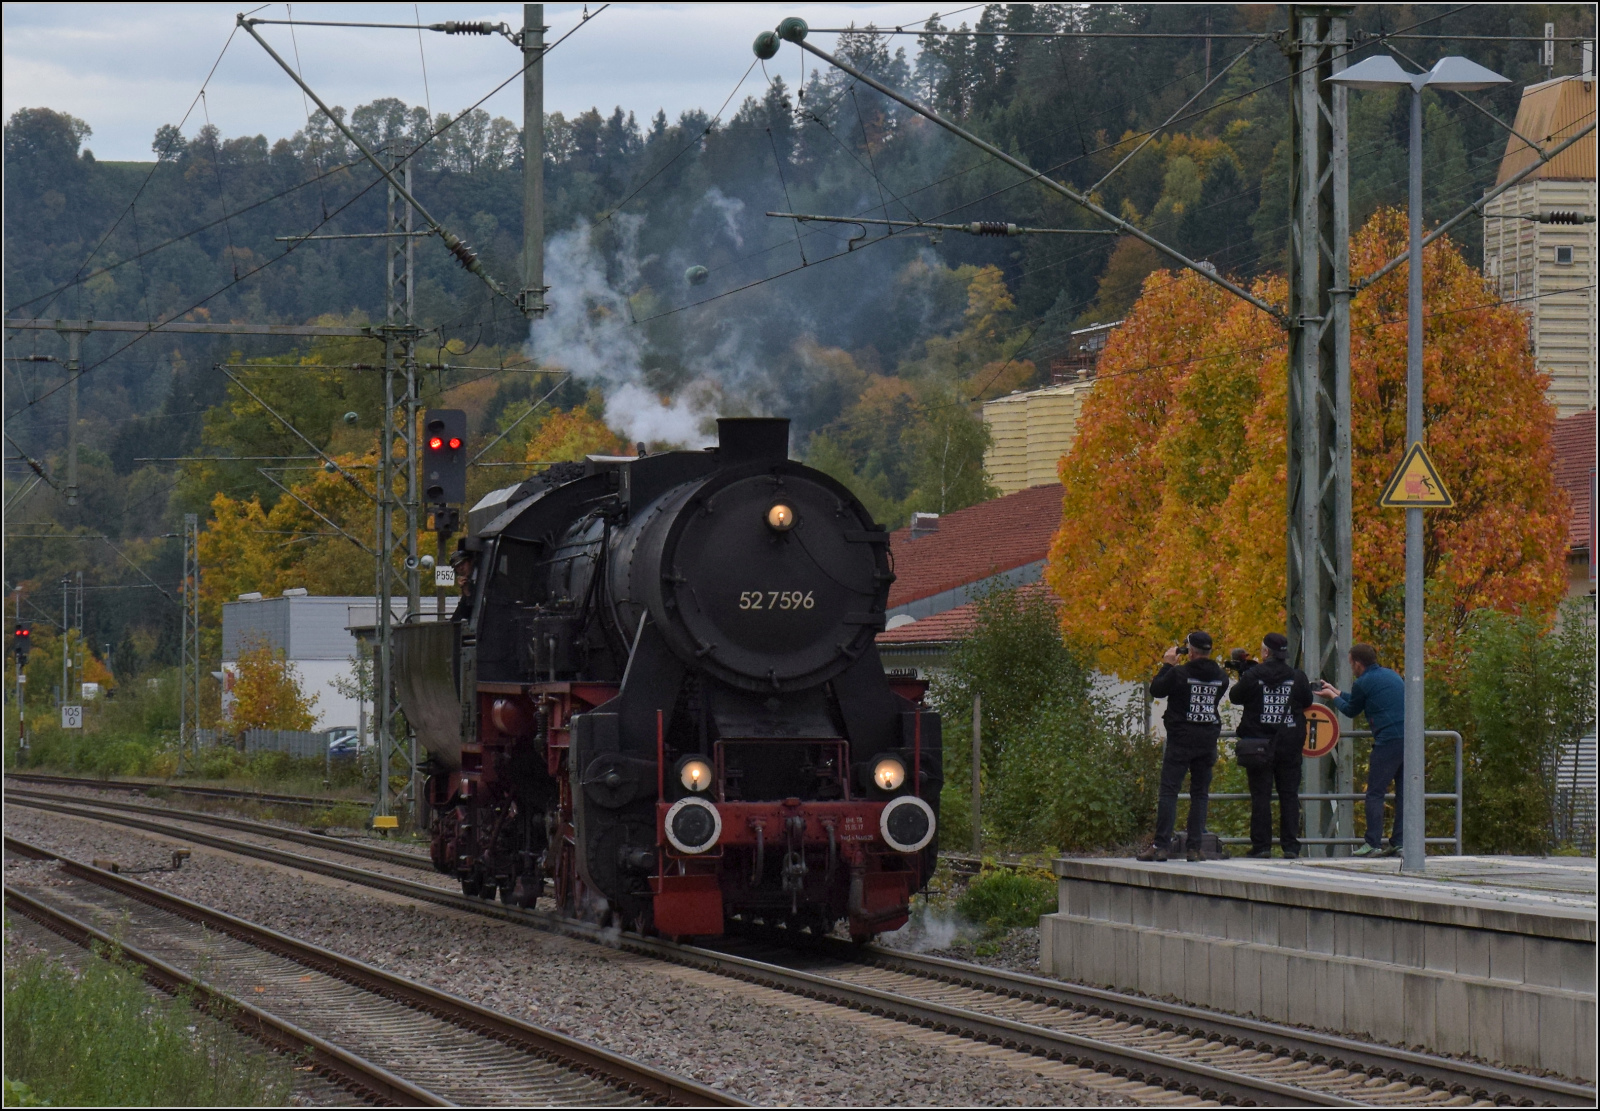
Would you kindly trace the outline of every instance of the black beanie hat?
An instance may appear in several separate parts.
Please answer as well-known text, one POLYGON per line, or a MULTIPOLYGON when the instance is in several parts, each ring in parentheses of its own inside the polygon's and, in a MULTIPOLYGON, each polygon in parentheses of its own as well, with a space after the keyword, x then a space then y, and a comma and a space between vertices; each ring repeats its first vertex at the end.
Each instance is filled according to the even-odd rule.
POLYGON ((1213 640, 1209 633, 1201 630, 1196 630, 1187 635, 1186 642, 1193 647, 1203 652, 1211 652, 1213 645, 1213 640))
POLYGON ((1276 632, 1270 632, 1263 639, 1263 645, 1274 657, 1281 658, 1286 657, 1288 649, 1288 640, 1284 634, 1276 632))

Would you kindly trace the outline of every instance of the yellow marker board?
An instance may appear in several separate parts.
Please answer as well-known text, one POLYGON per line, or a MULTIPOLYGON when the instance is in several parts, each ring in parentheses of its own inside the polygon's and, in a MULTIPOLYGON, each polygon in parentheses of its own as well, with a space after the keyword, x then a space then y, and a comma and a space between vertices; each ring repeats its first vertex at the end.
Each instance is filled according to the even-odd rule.
POLYGON ((391 815, 380 815, 373 818, 373 827, 376 829, 397 829, 399 824, 397 816, 391 815))
POLYGON ((1410 448, 1387 484, 1380 500, 1380 506, 1391 508, 1447 508, 1455 505, 1431 459, 1420 442, 1415 442, 1410 448))

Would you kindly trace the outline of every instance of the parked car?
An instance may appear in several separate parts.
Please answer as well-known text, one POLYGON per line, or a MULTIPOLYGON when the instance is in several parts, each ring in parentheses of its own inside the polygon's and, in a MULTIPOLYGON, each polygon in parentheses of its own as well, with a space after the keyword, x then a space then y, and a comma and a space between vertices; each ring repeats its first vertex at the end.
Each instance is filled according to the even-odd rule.
POLYGON ((328 755, 333 760, 352 759, 358 755, 360 748, 359 730, 355 727, 333 727, 326 731, 328 739, 328 755))

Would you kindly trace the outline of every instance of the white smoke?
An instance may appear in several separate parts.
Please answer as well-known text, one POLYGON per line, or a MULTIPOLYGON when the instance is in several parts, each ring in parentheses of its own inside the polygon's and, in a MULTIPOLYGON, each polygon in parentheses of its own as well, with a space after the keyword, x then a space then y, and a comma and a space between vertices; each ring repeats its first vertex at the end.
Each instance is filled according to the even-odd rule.
POLYGON ((913 910, 906 924, 895 931, 879 935, 877 942, 887 947, 915 953, 948 951, 957 942, 981 935, 981 928, 953 911, 931 907, 923 899, 913 910))
MULTIPOLYGON (((606 398, 606 423, 634 442, 640 441, 698 447, 710 442, 717 390, 709 380, 693 383, 674 400, 665 400, 647 385, 644 375, 645 336, 634 324, 627 297, 608 281, 605 262, 594 248, 589 227, 583 225, 548 240, 546 277, 551 287, 548 311, 531 326, 529 343, 533 356, 542 364, 563 368, 579 379, 600 385, 606 398)), ((636 281, 639 267, 635 239, 642 218, 619 215, 614 218, 620 233, 619 265, 623 282, 636 281)))
POLYGON ((704 201, 718 211, 723 218, 727 232, 737 248, 742 248, 744 243, 743 236, 739 229, 739 218, 746 207, 743 200, 726 196, 718 187, 712 186, 707 192, 704 201))

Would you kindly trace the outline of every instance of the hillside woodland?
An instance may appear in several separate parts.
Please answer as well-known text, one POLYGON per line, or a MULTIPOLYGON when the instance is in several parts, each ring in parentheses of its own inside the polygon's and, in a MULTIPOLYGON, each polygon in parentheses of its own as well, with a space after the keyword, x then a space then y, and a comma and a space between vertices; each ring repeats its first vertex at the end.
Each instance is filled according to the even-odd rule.
MULTIPOLYGON (((1001 238, 771 219, 768 211, 1088 229, 1094 219, 865 87, 787 51, 752 70, 719 117, 713 104, 671 120, 644 104, 545 119, 549 316, 532 328, 429 238, 416 244, 416 310, 427 401, 469 411, 474 450, 504 431, 473 478, 473 494, 589 451, 703 442, 712 413, 788 415, 797 453, 848 482, 889 525, 920 509, 944 513, 987 497, 980 401, 1047 381, 1074 328, 1123 319, 1148 287, 1151 311, 1187 291, 1186 310, 1246 338, 1254 333, 1195 283, 1159 276, 1158 255, 1132 238, 1066 235, 1001 238)), ((85 648, 114 683, 176 662, 180 515, 203 514, 208 612, 241 589, 371 590, 372 562, 306 506, 370 542, 372 516, 307 458, 307 447, 222 372, 224 367, 324 449, 355 465, 374 461, 381 399, 374 342, 94 335, 84 343, 79 506, 60 498, 67 411, 62 342, 52 333, 8 334, 5 363, 7 572, 43 650, 51 641, 63 574, 85 572, 85 648), (25 492, 34 463, 51 477, 25 492)), ((1272 35, 1284 22, 1279 6, 989 5, 959 26, 993 36, 887 36, 866 28, 841 40, 839 53, 1244 284, 1280 291, 1289 199, 1288 64, 1272 35), (1188 38, 1021 38, 1048 30, 1182 33, 1188 38)), ((385 259, 378 241, 282 242, 279 237, 375 231, 385 223, 386 188, 323 116, 287 137, 228 136, 209 126, 160 127, 148 162, 100 162, 93 154, 94 124, 38 105, 5 123, 5 306, 8 317, 367 323, 385 316, 385 259)), ((389 97, 334 112, 386 156, 409 162, 418 197, 477 249, 488 271, 515 287, 521 239, 522 138, 518 124, 474 110, 456 121, 389 97)), ((1502 129, 1457 97, 1427 96, 1425 217, 1442 220, 1482 194, 1506 145, 1502 129)), ((1592 33, 1592 10, 1580 5, 1358 6, 1358 42, 1393 33, 1470 36, 1592 33)), ((1398 96, 1372 91, 1351 98, 1351 226, 1404 203, 1406 109, 1398 96)), ((1523 85, 1545 78, 1533 43, 1405 38, 1388 43, 1424 67, 1445 53, 1465 53, 1516 81, 1476 99, 1509 120, 1523 85)), ((1277 395, 1260 359, 1237 376, 1204 378, 1234 420, 1228 445, 1249 445, 1277 395)), ((1481 228, 1466 221, 1450 249, 1458 271, 1479 259, 1481 228)), ((1162 623, 1130 603, 1126 615, 1144 638, 1162 623)), ((1235 457, 1229 481, 1271 483, 1235 457)), ((1561 50, 1555 72, 1574 72, 1577 54, 1561 50)), ((1376 579, 1371 604, 1381 617, 1387 584, 1376 579)), ((1542 493, 1540 529, 1560 512, 1542 493)))

